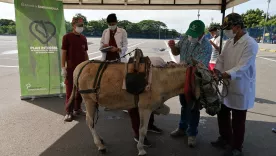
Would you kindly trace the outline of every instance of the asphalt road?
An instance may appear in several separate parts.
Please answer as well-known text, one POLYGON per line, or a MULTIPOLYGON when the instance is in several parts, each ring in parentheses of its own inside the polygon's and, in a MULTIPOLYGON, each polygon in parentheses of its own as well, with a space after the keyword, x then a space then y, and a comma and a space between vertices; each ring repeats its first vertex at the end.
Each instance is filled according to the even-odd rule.
MULTIPOLYGON (((16 37, 6 37, 0 36, 0 139, 0 155, 3 156, 91 156, 100 156, 93 142, 91 133, 85 123, 85 118, 81 117, 70 123, 63 123, 64 107, 64 99, 60 98, 47 98, 24 101, 20 100, 20 92, 16 37)), ((255 107, 248 112, 246 128, 246 135, 244 145, 244 156, 276 156, 276 134, 271 132, 271 128, 276 126, 276 71, 276 53, 268 52, 259 52, 257 60, 257 83, 256 102, 255 107)), ((187 147, 187 138, 171 139, 169 133, 176 128, 179 120, 180 106, 177 96, 165 102, 171 107, 171 113, 167 116, 156 116, 155 124, 164 130, 163 134, 159 135, 148 133, 148 138, 153 143, 153 147, 146 149, 149 156, 214 156, 219 155, 223 151, 215 149, 210 145, 210 141, 214 140, 218 135, 216 117, 212 117, 205 114, 202 109, 198 139, 198 145, 194 150, 187 147)), ((103 137, 108 149, 107 156, 133 156, 137 155, 136 143, 133 140, 133 135, 128 114, 121 111, 107 111, 100 110, 98 125, 96 125, 98 133, 103 137)), ((146 56, 159 56, 168 61, 172 59, 164 40, 129 39, 129 49, 131 50, 137 47, 141 48, 146 56), (160 48, 165 48, 165 51, 159 51, 160 48)), ((89 38, 89 54, 90 58, 99 58, 99 38, 89 38)))

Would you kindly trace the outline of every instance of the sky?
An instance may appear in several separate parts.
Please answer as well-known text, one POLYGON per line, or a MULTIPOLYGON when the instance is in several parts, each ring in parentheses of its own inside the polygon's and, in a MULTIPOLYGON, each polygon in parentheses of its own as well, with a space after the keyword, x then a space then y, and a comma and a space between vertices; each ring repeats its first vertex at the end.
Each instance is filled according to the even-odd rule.
MULTIPOLYGON (((137 22, 148 19, 152 20, 156 20, 164 22, 167 25, 168 29, 175 29, 179 32, 183 33, 188 29, 189 23, 197 18, 198 10, 165 10, 161 11, 155 10, 93 10, 72 10, 64 9, 65 20, 71 21, 72 17, 77 13, 80 13, 87 17, 88 20, 98 20, 104 18, 106 18, 108 14, 112 13, 116 13, 118 20, 128 20, 132 22, 137 22)), ((234 8, 234 12, 241 14, 245 12, 250 9, 254 9, 258 8, 266 12, 267 8, 267 0, 250 0, 250 1, 242 4, 234 8)), ((203 21, 207 27, 211 22, 212 17, 213 21, 219 23, 221 22, 222 15, 220 11, 208 10, 201 10, 199 19, 203 21)), ((0 19, 11 19, 15 20, 15 13, 13 4, 1 3, 0 1, 0 8, 1 12, 0 15, 0 19)), ((269 11, 270 14, 276 14, 276 0, 271 0, 269 11)), ((232 12, 232 8, 226 10, 226 15, 232 12)))

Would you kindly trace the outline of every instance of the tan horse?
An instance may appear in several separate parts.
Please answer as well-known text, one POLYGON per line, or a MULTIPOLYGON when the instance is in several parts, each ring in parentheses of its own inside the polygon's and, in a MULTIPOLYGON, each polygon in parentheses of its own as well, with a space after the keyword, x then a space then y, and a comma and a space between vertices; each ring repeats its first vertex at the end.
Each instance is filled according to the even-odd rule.
MULTIPOLYGON (((151 113, 159 108, 167 100, 184 92, 185 75, 187 66, 182 64, 175 64, 162 68, 156 67, 152 67, 152 82, 150 90, 146 91, 139 95, 139 101, 138 105, 140 117, 139 139, 139 143, 137 145, 139 155, 146 155, 146 151, 144 150, 143 145, 144 139, 147 133, 148 124, 151 113)), ((95 144, 100 152, 105 152, 106 148, 103 143, 103 140, 99 136, 96 131, 94 127, 94 123, 97 106, 97 101, 99 106, 105 107, 109 109, 115 109, 124 110, 136 107, 134 103, 134 96, 122 88, 125 77, 125 63, 113 63, 108 65, 102 76, 98 98, 98 102, 95 93, 82 94, 82 97, 85 103, 86 109, 87 110, 86 117, 87 124, 91 131, 95 144)), ((69 102, 72 103, 77 87, 77 83, 79 90, 83 90, 92 89, 95 77, 100 63, 89 63, 87 66, 87 61, 77 66, 74 72, 74 85, 72 93, 69 102), (80 71, 83 66, 85 66, 82 71, 80 75, 79 75, 80 71), (78 82, 77 81, 78 75, 79 77, 78 82)))

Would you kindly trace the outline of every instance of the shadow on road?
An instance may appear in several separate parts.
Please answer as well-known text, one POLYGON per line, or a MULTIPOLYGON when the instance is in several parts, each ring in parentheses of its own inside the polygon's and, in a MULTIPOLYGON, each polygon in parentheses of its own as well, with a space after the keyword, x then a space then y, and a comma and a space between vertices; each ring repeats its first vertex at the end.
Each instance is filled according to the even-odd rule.
POLYGON ((276 104, 276 102, 274 101, 269 100, 260 98, 255 98, 255 102, 257 103, 264 104, 276 104))
MULTIPOLYGON (((170 114, 167 116, 156 116, 155 124, 165 131, 162 135, 148 133, 148 138, 154 145, 150 148, 146 148, 148 155, 155 156, 181 156, 185 155, 190 156, 213 156, 220 155, 223 151, 213 148, 210 144, 210 142, 218 137, 217 121, 216 117, 202 116, 200 122, 198 140, 198 146, 194 149, 187 148, 187 139, 186 137, 174 139, 169 136, 169 133, 176 128, 179 120, 179 114, 170 114)), ((133 139, 133 135, 128 114, 121 111, 104 111, 100 108, 99 120, 96 126, 97 131, 103 138, 106 144, 108 151, 105 155, 108 156, 133 156, 137 155, 136 144, 133 139)), ((55 155, 62 156, 89 156, 87 155, 96 156, 101 155, 94 144, 91 133, 85 122, 85 117, 76 118, 79 123, 62 136, 39 156, 51 156, 55 155)), ((247 121, 244 151, 245 156, 273 156, 275 153, 275 146, 276 138, 275 134, 271 132, 271 128, 276 126, 276 123, 257 121, 252 121, 247 121)), ((41 99, 37 99, 29 102, 35 105, 62 115, 64 114, 64 99, 56 98, 45 98, 41 99)))

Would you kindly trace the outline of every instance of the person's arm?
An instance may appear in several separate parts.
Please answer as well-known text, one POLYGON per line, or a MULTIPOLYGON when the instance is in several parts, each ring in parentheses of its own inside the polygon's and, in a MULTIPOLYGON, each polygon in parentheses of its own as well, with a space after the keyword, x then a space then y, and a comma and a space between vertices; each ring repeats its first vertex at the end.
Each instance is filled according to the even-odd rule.
POLYGON ((69 46, 66 36, 64 36, 62 42, 62 50, 61 63, 61 67, 64 68, 66 67, 66 62, 67 54, 68 46, 69 46))
POLYGON ((62 54, 61 65, 62 68, 65 68, 66 63, 67 51, 68 50, 62 50, 62 54))
POLYGON ((225 72, 225 73, 229 75, 229 79, 230 77, 233 81, 234 80, 238 78, 241 78, 244 72, 246 72, 248 69, 254 62, 255 61, 258 50, 258 44, 250 44, 245 47, 245 48, 241 58, 236 66, 229 70, 225 72))
POLYGON ((212 41, 210 40, 211 45, 218 51, 220 50, 219 45, 217 45, 212 41))
POLYGON ((88 46, 87 39, 85 37, 86 41, 85 52, 85 60, 89 60, 88 51, 88 46))
POLYGON ((223 71, 224 65, 224 55, 225 49, 227 49, 229 42, 230 44, 229 40, 228 40, 223 47, 221 54, 219 55, 216 61, 216 64, 214 68, 220 71, 221 72, 225 72, 223 71))
POLYGON ((175 47, 171 47, 171 51, 174 56, 176 56, 180 54, 180 51, 178 47, 174 46, 175 47))
POLYGON ((104 44, 105 38, 105 29, 102 34, 102 37, 100 41, 100 48, 98 49, 100 49, 107 46, 107 45, 104 44))
POLYGON ((121 50, 119 47, 118 51, 120 55, 125 55, 126 52, 128 48, 128 44, 127 33, 123 28, 123 32, 122 41, 123 42, 121 50))

